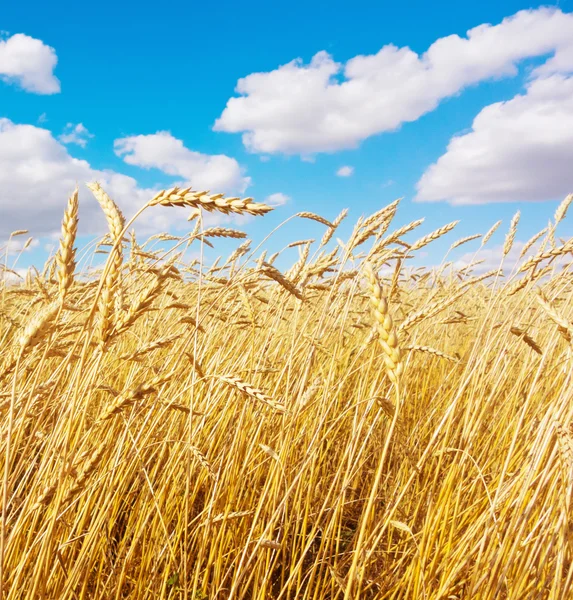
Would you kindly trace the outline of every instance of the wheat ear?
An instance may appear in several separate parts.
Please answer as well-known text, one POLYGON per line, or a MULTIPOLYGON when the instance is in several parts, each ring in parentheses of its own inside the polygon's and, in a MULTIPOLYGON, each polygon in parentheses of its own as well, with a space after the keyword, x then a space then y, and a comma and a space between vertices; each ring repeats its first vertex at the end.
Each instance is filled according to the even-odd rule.
POLYGON ((63 217, 61 232, 60 247, 56 259, 58 266, 58 276, 60 300, 63 303, 69 289, 73 283, 75 267, 75 250, 74 245, 77 233, 78 219, 78 190, 77 187, 68 200, 68 204, 63 217))
POLYGON ((169 206, 188 207, 196 209, 203 209, 210 212, 217 211, 227 214, 249 214, 255 216, 263 215, 274 209, 262 203, 255 203, 251 197, 247 198, 229 197, 225 198, 223 194, 217 194, 211 195, 206 192, 193 192, 190 188, 182 189, 176 187, 169 190, 165 190, 158 193, 149 201, 148 206, 169 206))
POLYGON ((368 282, 370 294, 370 298, 373 314, 376 320, 376 328, 379 335, 379 340, 384 352, 383 356, 386 365, 389 378, 397 385, 401 374, 403 370, 403 364, 397 336, 393 321, 389 311, 388 301, 383 295, 382 287, 375 272, 370 264, 366 264, 364 271, 368 282))
POLYGON ((234 387, 243 393, 269 406, 278 412, 283 413, 285 412, 285 408, 283 404, 278 402, 270 397, 261 390, 256 388, 239 378, 231 375, 226 375, 224 376, 217 376, 218 379, 234 387))

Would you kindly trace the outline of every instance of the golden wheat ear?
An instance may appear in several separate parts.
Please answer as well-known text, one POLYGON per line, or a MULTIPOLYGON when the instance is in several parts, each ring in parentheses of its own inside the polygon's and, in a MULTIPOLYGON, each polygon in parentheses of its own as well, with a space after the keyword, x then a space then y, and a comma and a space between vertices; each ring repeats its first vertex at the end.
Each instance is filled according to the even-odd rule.
POLYGON ((403 369, 403 363, 396 330, 391 316, 389 310, 389 306, 387 298, 383 296, 383 290, 378 278, 371 264, 367 263, 364 267, 364 273, 367 279, 370 293, 370 300, 374 317, 376 321, 375 325, 378 333, 380 343, 384 352, 383 356, 389 378, 393 383, 397 384, 403 369))
POLYGON ((187 207, 197 209, 203 209, 209 212, 217 211, 226 214, 261 216, 273 210, 271 207, 261 203, 254 202, 252 198, 226 197, 222 194, 215 194, 211 195, 206 192, 194 192, 189 189, 180 189, 176 187, 169 190, 164 190, 155 195, 148 203, 149 206, 164 206, 187 207))
POLYGON ((56 259, 58 266, 58 276, 60 300, 63 304, 68 291, 73 284, 75 268, 76 268, 75 257, 76 250, 74 246, 77 233, 78 221, 78 187, 69 198, 62 223, 60 243, 60 247, 56 259))

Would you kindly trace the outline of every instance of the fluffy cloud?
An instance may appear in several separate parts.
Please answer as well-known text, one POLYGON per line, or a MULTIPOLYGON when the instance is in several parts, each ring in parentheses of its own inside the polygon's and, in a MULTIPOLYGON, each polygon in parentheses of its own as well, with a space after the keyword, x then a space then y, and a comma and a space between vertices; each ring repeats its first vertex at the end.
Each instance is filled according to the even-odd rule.
MULTIPOLYGON (((141 190, 134 179, 111 171, 100 171, 93 169, 87 161, 74 158, 49 130, 26 124, 16 124, 3 117, 0 121, 0 163, 4 166, 0 171, 0 210, 2 217, 0 224, 0 238, 5 237, 14 229, 29 229, 32 235, 46 235, 58 230, 66 200, 77 184, 98 180, 112 196, 119 201, 128 213, 148 199, 153 190, 141 190)), ((97 203, 85 189, 80 190, 82 206, 80 217, 83 233, 101 232, 105 227, 105 222, 101 217, 97 203)))
POLYGON ((349 177, 353 175, 354 173, 354 167, 350 166, 342 166, 337 170, 336 175, 340 177, 349 177))
POLYGON ((290 201, 290 197, 285 194, 278 192, 279 193, 274 193, 270 195, 265 199, 265 203, 270 206, 276 207, 281 206, 286 204, 290 201))
POLYGON ((53 71, 57 63, 57 57, 54 49, 46 45, 42 41, 23 34, 16 34, 4 40, 0 40, 0 78, 9 83, 16 83, 24 90, 39 94, 53 94, 60 92, 60 81, 54 76, 53 71))
POLYGON ((33 249, 38 247, 40 243, 38 240, 31 237, 11 237, 6 243, 2 245, 2 252, 11 255, 15 255, 23 252, 27 252, 33 249))
POLYGON ((356 147, 362 140, 381 132, 395 130, 403 123, 417 120, 422 115, 436 108, 440 101, 458 93, 466 87, 488 79, 515 76, 518 63, 524 59, 551 54, 550 58, 532 73, 535 78, 573 70, 573 14, 565 14, 555 9, 523 10, 498 25, 483 24, 468 31, 466 37, 452 35, 436 40, 424 54, 419 55, 407 47, 385 46, 376 54, 354 57, 344 64, 337 63, 325 50, 316 54, 308 65, 297 59, 271 72, 251 74, 239 80, 236 90, 240 96, 228 100, 226 107, 214 126, 215 130, 243 134, 243 142, 249 151, 264 153, 310 154, 356 147))
MULTIPOLYGON (((5 118, 0 118, 0 214, 0 239, 6 239, 14 229, 28 229, 33 236, 50 235, 59 230, 62 214, 68 197, 76 185, 80 184, 80 233, 91 234, 105 231, 106 225, 99 206, 89 191, 82 185, 86 182, 97 180, 119 205, 128 217, 153 196, 156 190, 140 187, 134 178, 109 170, 99 170, 92 167, 87 161, 74 158, 49 130, 26 124, 16 124, 5 118)), ((144 218, 138 222, 138 231, 163 231, 186 222, 179 209, 157 208, 144 213, 144 218)), ((211 169, 211 180, 203 178, 197 185, 219 189, 220 175, 211 169)))
POLYGON ((452 138, 444 155, 428 168, 417 185, 417 201, 447 200, 453 204, 479 204, 493 202, 521 200, 530 201, 561 199, 573 189, 573 77, 554 75, 531 82, 524 95, 519 95, 511 100, 490 105, 483 109, 474 120, 471 132, 452 138))
POLYGON ((64 129, 64 132, 57 138, 64 144, 75 144, 84 147, 87 145, 89 139, 94 137, 82 123, 75 125, 68 123, 64 129))
POLYGON ((186 148, 182 141, 172 136, 169 132, 162 131, 149 135, 136 135, 119 139, 114 142, 115 153, 122 158, 126 163, 147 169, 156 168, 170 175, 180 177, 197 189, 212 189, 218 192, 243 192, 250 183, 250 178, 244 176, 243 171, 236 160, 224 155, 206 155, 186 148))

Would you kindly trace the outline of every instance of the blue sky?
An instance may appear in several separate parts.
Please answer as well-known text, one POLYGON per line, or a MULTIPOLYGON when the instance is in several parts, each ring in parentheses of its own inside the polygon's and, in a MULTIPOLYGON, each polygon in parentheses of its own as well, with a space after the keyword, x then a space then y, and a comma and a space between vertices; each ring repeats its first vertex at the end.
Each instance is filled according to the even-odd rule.
MULTIPOLYGON (((517 2, 297 2, 141 3, 100 2, 90 5, 60 0, 56 2, 1 3, 0 15, 0 241, 12 230, 25 227, 39 240, 19 260, 22 267, 42 259, 57 232, 63 208, 74 183, 97 177, 129 215, 156 189, 181 181, 218 191, 287 201, 264 219, 241 224, 255 239, 298 210, 312 210, 332 219, 346 206, 353 222, 361 214, 373 212, 398 197, 404 197, 396 221, 398 225, 425 216, 420 235, 458 218, 462 223, 427 260, 435 260, 457 237, 484 232, 498 219, 505 220, 492 244, 500 244, 514 211, 523 211, 517 239, 523 242, 548 223, 559 201, 573 190, 573 0, 546 5, 517 2)), ((104 225, 93 197, 82 191, 80 214, 84 236, 102 233, 104 225)), ((140 224, 144 233, 160 229, 186 231, 186 213, 152 214, 140 224)), ((298 238, 322 236, 320 224, 295 222, 277 236, 276 248, 298 238)), ((569 238, 572 228, 565 221, 558 234, 569 238)))

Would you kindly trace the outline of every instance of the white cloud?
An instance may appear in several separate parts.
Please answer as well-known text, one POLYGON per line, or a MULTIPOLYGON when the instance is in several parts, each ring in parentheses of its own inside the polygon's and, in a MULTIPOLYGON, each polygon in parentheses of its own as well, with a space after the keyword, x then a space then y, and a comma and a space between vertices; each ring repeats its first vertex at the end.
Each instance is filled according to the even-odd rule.
POLYGON ((508 101, 493 104, 484 108, 474 120, 471 132, 452 138, 445 153, 427 169, 417 185, 417 201, 447 200, 453 204, 477 204, 506 201, 560 200, 573 190, 573 77, 554 75, 530 82, 524 95, 519 95, 508 101))
POLYGON ((39 246, 40 242, 36 239, 29 237, 24 236, 22 237, 13 237, 4 243, 2 245, 2 253, 6 253, 6 252, 10 255, 18 254, 22 252, 28 252, 35 248, 39 246))
POLYGON ((270 206, 276 207, 281 206, 286 204, 290 201, 290 197, 283 193, 277 192, 279 193, 274 193, 270 195, 265 199, 265 203, 270 206))
POLYGON ((16 34, 4 40, 0 39, 0 78, 9 83, 16 83, 24 90, 39 94, 53 94, 60 92, 60 81, 54 76, 53 71, 57 63, 57 56, 54 49, 46 45, 42 41, 23 34, 16 34))
POLYGON ((136 135, 115 140, 114 145, 115 153, 122 158, 126 163, 148 169, 156 168, 170 175, 181 177, 184 181, 197 189, 211 189, 220 192, 242 192, 247 188, 251 181, 249 177, 245 177, 242 169, 236 160, 225 155, 207 155, 186 148, 182 141, 172 136, 169 132, 162 131, 149 135, 136 135))
POLYGON ((140 189, 134 179, 111 171, 100 171, 91 167, 89 162, 72 157, 61 143, 55 139, 49 130, 26 124, 16 124, 5 118, 0 118, 0 163, 3 167, 0 171, 0 210, 2 217, 0 224, 0 239, 8 236, 13 229, 29 229, 34 236, 46 235, 58 230, 67 199, 77 184, 80 184, 80 196, 82 204, 80 215, 80 224, 84 233, 102 232, 105 227, 97 202, 83 186, 85 182, 98 180, 129 214, 149 198, 153 191, 140 189))
POLYGON ((349 177, 353 175, 354 173, 354 167, 350 166, 342 166, 337 170, 336 175, 340 177, 349 177))
POLYGON ((65 127, 63 133, 57 138, 64 144, 75 144, 81 146, 83 149, 87 144, 89 139, 94 137, 82 123, 75 125, 69 122, 65 127))
MULTIPOLYGON (((27 229, 36 237, 50 235, 58 231, 67 199, 77 183, 80 187, 80 233, 88 234, 105 232, 106 224, 98 204, 89 191, 84 187, 84 183, 97 180, 129 217, 154 195, 156 189, 140 187, 134 178, 109 170, 99 170, 92 167, 87 161, 74 158, 49 130, 26 124, 16 124, 5 118, 0 118, 0 212, 0 240, 7 238, 12 230, 27 229)), ((178 209, 156 207, 145 214, 136 227, 138 231, 165 231, 172 227, 187 227, 187 222, 178 209)), ((219 183, 220 179, 214 174, 212 183, 219 183)), ((206 187, 210 187, 209 182, 205 180, 206 187)))
POLYGON ((236 90, 240 96, 229 99, 226 107, 214 126, 215 130, 243 134, 244 145, 252 152, 297 154, 306 155, 355 147, 363 140, 378 133, 395 130, 404 122, 410 122, 435 109, 441 100, 454 95, 469 86, 488 79, 515 76, 518 63, 527 58, 553 55, 532 73, 537 77, 573 70, 573 16, 551 8, 521 11, 498 25, 483 24, 468 31, 466 37, 452 35, 436 40, 424 54, 419 55, 407 47, 399 48, 389 43, 374 55, 356 56, 344 64, 337 63, 325 50, 316 54, 308 65, 297 59, 270 72, 251 74, 239 80, 236 90))

